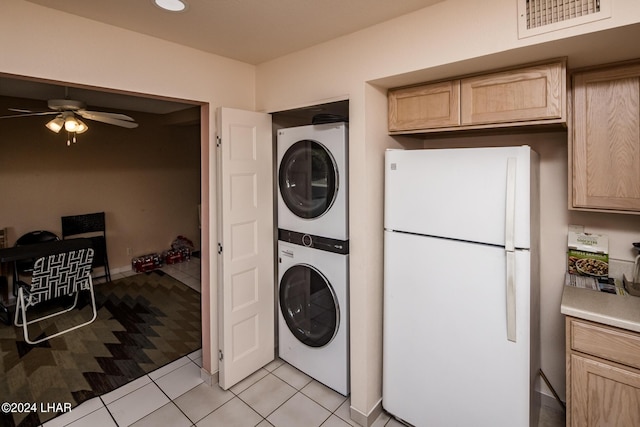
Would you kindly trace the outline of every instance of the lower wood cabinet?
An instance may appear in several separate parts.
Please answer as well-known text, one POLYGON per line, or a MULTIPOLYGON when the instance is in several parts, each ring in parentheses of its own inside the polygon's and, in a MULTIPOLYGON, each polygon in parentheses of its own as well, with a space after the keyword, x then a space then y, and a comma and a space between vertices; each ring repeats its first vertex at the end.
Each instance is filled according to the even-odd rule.
POLYGON ((632 427, 640 425, 640 334, 579 319, 566 317, 567 355, 567 426, 577 427, 600 426, 632 427))

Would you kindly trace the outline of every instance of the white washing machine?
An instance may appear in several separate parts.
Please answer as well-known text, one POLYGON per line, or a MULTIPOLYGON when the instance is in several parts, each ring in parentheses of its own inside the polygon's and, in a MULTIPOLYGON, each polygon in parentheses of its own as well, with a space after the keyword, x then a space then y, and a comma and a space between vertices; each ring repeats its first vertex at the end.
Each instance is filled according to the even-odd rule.
POLYGON ((349 350, 348 277, 348 254, 335 253, 287 242, 278 241, 279 266, 278 270, 279 330, 279 357, 323 384, 346 396, 349 392, 349 350))
POLYGON ((312 125, 281 129, 277 133, 278 184, 278 228, 310 235, 326 237, 344 241, 348 240, 348 158, 347 154, 348 128, 344 122, 312 125))

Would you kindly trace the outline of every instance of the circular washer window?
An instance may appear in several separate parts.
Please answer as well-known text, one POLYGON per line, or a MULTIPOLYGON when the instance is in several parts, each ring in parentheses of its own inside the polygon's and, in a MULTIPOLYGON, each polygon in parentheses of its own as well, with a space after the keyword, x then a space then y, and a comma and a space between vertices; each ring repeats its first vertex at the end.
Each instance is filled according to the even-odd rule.
POLYGON ((331 341, 337 332, 339 321, 339 307, 335 292, 325 277, 317 270, 309 265, 299 264, 288 269, 281 278, 279 294, 280 308, 285 321, 289 329, 298 340, 311 347, 323 347, 331 341))
POLYGON ((307 219, 317 218, 329 210, 335 199, 338 188, 338 177, 335 162, 330 152, 320 143, 310 140, 301 140, 292 145, 286 152, 282 158, 279 170, 279 188, 283 199, 289 210, 299 217, 307 219))

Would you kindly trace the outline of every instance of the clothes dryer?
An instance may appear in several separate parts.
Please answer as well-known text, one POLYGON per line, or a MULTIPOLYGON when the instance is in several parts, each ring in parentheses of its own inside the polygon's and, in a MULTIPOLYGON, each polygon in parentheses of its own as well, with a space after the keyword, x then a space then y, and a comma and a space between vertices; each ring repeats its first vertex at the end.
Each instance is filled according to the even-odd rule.
POLYGON ((330 252, 289 242, 278 241, 279 266, 278 270, 279 282, 278 292, 279 306, 278 335, 279 357, 308 375, 345 396, 349 394, 349 368, 348 255, 330 252))
POLYGON ((310 235, 326 237, 344 241, 348 240, 348 157, 347 153, 348 129, 345 123, 341 122, 280 129, 277 134, 278 190, 278 228, 310 235))

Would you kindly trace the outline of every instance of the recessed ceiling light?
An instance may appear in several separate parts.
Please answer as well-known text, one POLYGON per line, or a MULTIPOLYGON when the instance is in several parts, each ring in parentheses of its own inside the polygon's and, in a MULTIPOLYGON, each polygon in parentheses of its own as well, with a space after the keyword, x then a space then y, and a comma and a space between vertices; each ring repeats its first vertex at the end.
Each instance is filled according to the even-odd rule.
POLYGON ((162 9, 174 12, 180 12, 185 10, 187 6, 185 2, 181 0, 154 0, 154 4, 162 9))

